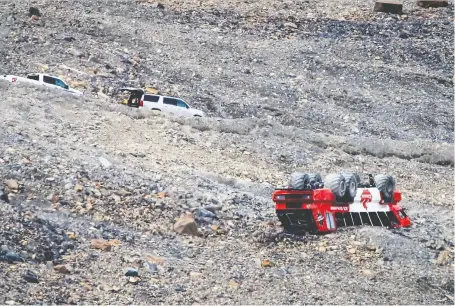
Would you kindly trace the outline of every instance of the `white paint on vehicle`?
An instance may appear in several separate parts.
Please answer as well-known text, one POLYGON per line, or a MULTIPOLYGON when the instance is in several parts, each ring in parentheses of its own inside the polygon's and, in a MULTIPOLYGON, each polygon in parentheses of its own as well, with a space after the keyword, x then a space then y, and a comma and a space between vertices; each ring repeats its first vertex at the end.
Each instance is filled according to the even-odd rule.
POLYGON ((358 188, 356 196, 353 203, 349 207, 349 212, 385 212, 390 211, 389 204, 380 204, 381 198, 379 189, 375 188, 358 188), (368 199, 366 194, 370 193, 371 197, 368 199))
POLYGON ((70 87, 67 83, 60 78, 47 74, 37 73, 27 74, 27 77, 23 77, 12 75, 0 75, 0 80, 8 81, 13 84, 26 84, 43 86, 48 88, 61 90, 63 92, 78 96, 82 96, 84 93, 80 91, 70 87))

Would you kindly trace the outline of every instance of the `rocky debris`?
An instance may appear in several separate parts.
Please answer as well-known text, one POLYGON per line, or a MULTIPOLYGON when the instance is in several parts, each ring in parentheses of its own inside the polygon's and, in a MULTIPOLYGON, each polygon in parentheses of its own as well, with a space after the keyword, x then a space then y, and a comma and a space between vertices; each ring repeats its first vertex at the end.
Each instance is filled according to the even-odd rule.
POLYGON ((23 276, 23 277, 27 282, 32 283, 39 283, 39 277, 32 271, 26 271, 26 272, 23 276))
POLYGON ((161 258, 157 257, 153 255, 146 255, 147 262, 148 261, 152 263, 161 264, 165 263, 163 262, 165 261, 161 258))
POLYGON ((239 288, 240 284, 238 283, 234 280, 230 280, 229 283, 229 287, 235 290, 239 288))
POLYGON ((192 214, 186 213, 179 218, 174 225, 173 228, 174 231, 179 234, 185 234, 195 236, 199 236, 200 234, 195 220, 194 219, 192 214))
POLYGON ((34 15, 30 17, 30 21, 36 22, 37 21, 41 18, 35 15, 34 15))
POLYGON ((203 277, 203 273, 191 271, 190 273, 189 271, 189 274, 190 278, 195 279, 199 279, 203 277))
POLYGON ((159 9, 163 9, 165 8, 164 5, 158 2, 156 2, 152 4, 152 7, 155 8, 159 9))
POLYGON ((221 211, 222 210, 222 206, 220 205, 215 205, 211 204, 211 205, 203 207, 203 209, 211 212, 214 214, 216 214, 217 211, 221 211))
POLYGON ((132 284, 138 284, 140 281, 140 279, 141 278, 132 276, 128 278, 128 282, 132 284))
POLYGON ((78 242, 70 240, 63 231, 59 230, 56 224, 35 216, 31 211, 24 210, 20 212, 9 213, 3 217, 1 224, 0 245, 5 246, 0 251, 0 256, 4 257, 6 261, 11 262, 25 261, 26 262, 31 261, 40 263, 47 261, 58 261, 61 257, 74 249, 78 242))
POLYGON ((55 271, 62 274, 69 274, 71 273, 72 269, 69 265, 56 265, 54 268, 55 271))
POLYGON ((210 222, 217 217, 216 214, 209 210, 207 210, 203 208, 196 208, 195 212, 194 213, 196 214, 196 218, 198 221, 202 220, 208 222, 210 222))
POLYGON ((402 1, 392 0, 379 0, 381 1, 376 1, 374 7, 374 12, 380 12, 396 14, 402 14, 403 12, 403 3, 402 1))
POLYGON ((451 257, 451 253, 453 253, 449 250, 443 250, 438 256, 436 260, 436 263, 439 265, 444 265, 448 263, 451 257))
POLYGON ((34 17, 32 16, 41 17, 41 14, 38 8, 34 7, 30 7, 29 10, 29 17, 34 17))
POLYGON ((99 157, 99 160, 101 163, 105 168, 109 168, 112 164, 105 158, 103 157, 99 157))
POLYGON ((29 8, 27 3, 0 0, 0 12, 5 12, 0 31, 0 70, 20 74, 42 68, 87 88, 84 98, 69 98, 37 88, 29 89, 0 82, 2 117, 0 124, 0 271, 0 303, 35 304, 132 304, 162 303, 171 304, 290 304, 299 301, 306 304, 400 304, 448 303, 451 294, 452 257, 453 240, 452 199, 446 195, 453 191, 453 114, 447 111, 453 104, 453 6, 435 9, 405 9, 406 15, 372 13, 373 2, 308 2, 235 1, 194 3, 190 1, 166 1, 164 10, 123 0, 109 7, 106 1, 73 0, 70 7, 44 0, 39 3, 46 17, 31 23, 18 17, 29 8), (403 202, 414 222, 412 229, 347 228, 325 236, 287 234, 282 231, 269 198, 275 186, 282 185, 289 172, 299 169, 315 169, 325 174, 346 169, 362 169, 369 173, 392 173, 405 197, 403 202), (167 94, 174 93, 217 118, 180 118, 119 106, 114 91, 120 86, 148 86, 167 94), (172 225, 185 214, 189 216, 180 229, 191 233, 177 236, 172 225), (47 291, 22 278, 28 270, 33 271, 47 291), (64 265, 73 270, 68 274, 60 274, 55 267, 64 265), (4 181, 17 180, 18 189, 9 188, 4 181), (300 288, 304 282, 307 295, 288 288, 300 288), (126 277, 129 268, 139 274, 126 277), (346 284, 358 290, 345 291, 346 284))
POLYGON ((5 183, 8 188, 13 191, 17 191, 19 189, 19 185, 17 181, 18 180, 10 179, 5 182, 5 183))
POLYGON ((107 252, 112 250, 112 246, 109 242, 102 239, 95 239, 91 241, 91 248, 98 249, 98 250, 107 251, 107 252))
POLYGON ((158 265, 156 263, 144 262, 143 266, 146 270, 148 272, 154 275, 156 275, 158 272, 158 265))
POLYGON ((448 1, 446 0, 418 0, 417 3, 417 4, 419 7, 428 8, 432 7, 436 8, 437 7, 447 7, 448 5, 448 1))
POLYGON ((17 254, 13 252, 7 252, 3 257, 3 259, 9 263, 13 263, 22 261, 21 257, 17 254))
POLYGON ((273 263, 268 259, 266 259, 261 262, 261 267, 272 267, 273 265, 273 263))
POLYGON ((126 273, 125 271, 125 276, 131 277, 135 277, 139 276, 139 270, 137 269, 131 268, 127 268, 126 273))
MULTIPOLYGON (((436 267, 431 273, 437 280, 451 265, 436 265, 429 260, 438 256, 427 252, 440 251, 420 243, 422 236, 431 235, 431 244, 449 246, 439 226, 429 220, 427 215, 416 215, 420 226, 424 226, 411 245, 401 245, 404 236, 389 237, 378 228, 369 233, 351 229, 323 237, 291 235, 282 232, 270 204, 270 191, 266 185, 250 182, 244 185, 210 176, 193 176, 194 180, 175 183, 179 175, 175 171, 163 172, 148 171, 146 176, 141 176, 112 164, 108 171, 91 155, 84 160, 89 164, 81 168, 82 160, 74 159, 69 163, 63 158, 55 167, 59 172, 49 171, 47 167, 54 167, 53 163, 47 164, 45 156, 32 159, 40 167, 22 166, 20 182, 24 182, 24 198, 35 196, 34 201, 43 201, 42 206, 27 207, 26 211, 39 211, 43 217, 52 219, 56 232, 74 247, 48 265, 54 270, 57 265, 67 265, 73 269, 70 273, 37 271, 41 282, 54 282, 52 275, 59 273, 59 294, 64 300, 94 302, 91 297, 106 301, 127 301, 129 288, 133 288, 145 296, 160 289, 188 293, 187 281, 203 292, 217 281, 208 274, 215 273, 220 280, 213 292, 222 292, 223 287, 239 302, 243 291, 253 284, 264 287, 269 276, 275 280, 284 278, 292 285, 296 285, 294 275, 301 273, 313 277, 317 274, 325 282, 333 283, 333 274, 326 273, 326 269, 341 269, 340 275, 350 279, 363 278, 362 289, 373 288, 369 282, 381 280, 395 270, 391 265, 397 264, 408 273, 415 276, 413 268, 419 265, 436 267), (184 220, 182 230, 189 224, 189 234, 173 236, 169 227, 179 216, 184 220), (110 284, 98 292, 94 274, 106 276, 120 281, 110 284), (418 254, 421 250, 426 257, 416 259, 407 254, 405 262, 392 253, 384 253, 383 248, 400 252, 409 249, 409 254, 418 254), (71 287, 61 282, 65 279, 76 280, 80 289, 93 295, 75 294, 71 287), (191 234, 199 233, 198 227, 211 233, 196 239, 191 234), (367 239, 376 232, 385 238, 385 242, 367 239), (191 213, 181 205, 185 201, 194 208, 191 213), (87 203, 92 203, 92 210, 87 210, 87 203), (96 251, 105 248, 112 252, 96 251), (33 174, 34 180, 26 179, 33 174), (257 258, 257 265, 251 258, 257 258), (71 211, 76 206, 79 210, 71 211)), ((0 242, 9 246, 1 249, 22 255, 21 239, 0 242)), ((17 266, 21 273, 30 267, 29 259, 14 262, 0 261, 0 265, 17 266)), ((10 211, 0 215, 4 218, 20 207, 4 203, 4 207, 10 211)), ((39 152, 39 146, 30 144, 27 150, 32 155, 39 152)), ((286 300, 278 291, 273 293, 277 302, 286 300)), ((400 283, 406 283, 412 291, 417 285, 400 278, 400 283)), ((14 165, 23 158, 15 155, 8 163, 14 165)), ((49 300, 58 301, 58 297, 45 294, 49 300)), ((381 289, 400 290, 382 285, 381 289)), ((251 301, 262 300, 258 294, 251 301)), ((34 217, 27 212, 22 218, 34 217)), ((22 142, 17 142, 14 146, 19 147, 22 142)), ((116 161, 114 155, 107 158, 116 161)), ((0 157, 8 156, 2 151, 0 157)), ((175 301, 170 296, 167 301, 175 301)), ((330 297, 341 303, 336 297, 330 297)))

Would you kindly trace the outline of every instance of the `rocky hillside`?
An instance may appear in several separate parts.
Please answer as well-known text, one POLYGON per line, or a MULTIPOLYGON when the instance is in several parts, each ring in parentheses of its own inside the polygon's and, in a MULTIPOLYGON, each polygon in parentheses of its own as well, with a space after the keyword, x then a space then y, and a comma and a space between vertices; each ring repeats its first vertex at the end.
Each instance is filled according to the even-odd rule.
POLYGON ((167 304, 291 304, 453 304, 453 161, 453 6, 434 9, 419 8, 413 1, 405 1, 403 16, 372 13, 373 1, 206 1, 202 3, 172 0, 160 3, 122 0, 24 1, 0 1, 0 73, 21 75, 38 70, 65 77, 71 84, 87 92, 81 99, 37 88, 15 87, 1 82, 0 163, 0 304, 70 303, 167 304), (326 236, 296 236, 284 234, 276 218, 271 197, 274 187, 286 183, 290 173, 297 170, 316 171, 324 175, 344 169, 395 175, 414 226, 410 229, 350 228, 326 236), (114 91, 120 86, 152 86, 165 93, 179 95, 190 104, 207 112, 210 118, 179 118, 120 106, 114 91), (29 7, 39 8, 42 17, 29 19, 29 7), (177 233, 183 221, 188 234, 177 233))

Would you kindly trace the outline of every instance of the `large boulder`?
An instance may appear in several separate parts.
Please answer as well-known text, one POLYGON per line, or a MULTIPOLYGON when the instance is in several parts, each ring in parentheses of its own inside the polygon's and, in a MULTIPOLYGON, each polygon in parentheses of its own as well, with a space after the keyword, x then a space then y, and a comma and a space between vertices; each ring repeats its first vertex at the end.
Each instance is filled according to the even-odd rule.
POLYGON ((195 236, 199 236, 200 234, 196 223, 194 219, 192 214, 187 213, 183 215, 182 215, 173 226, 174 231, 178 233, 179 234, 185 234, 195 236))
POLYGON ((437 7, 447 7, 448 5, 448 1, 446 0, 418 0, 417 3, 417 5, 424 8, 437 7))
POLYGON ((374 8, 374 12, 381 12, 395 14, 400 14, 400 16, 403 12, 403 2, 399 0, 377 0, 375 3, 374 8))

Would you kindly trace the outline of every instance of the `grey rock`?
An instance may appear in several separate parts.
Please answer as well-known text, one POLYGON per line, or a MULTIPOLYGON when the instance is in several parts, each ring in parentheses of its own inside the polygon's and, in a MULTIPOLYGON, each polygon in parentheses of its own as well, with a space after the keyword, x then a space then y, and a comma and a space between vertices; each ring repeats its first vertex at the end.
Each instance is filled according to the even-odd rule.
POLYGON ((139 270, 134 268, 127 268, 125 274, 125 276, 131 276, 135 277, 139 276, 139 270))
POLYGON ((9 253, 8 251, 4 257, 6 261, 10 263, 19 262, 21 261, 21 257, 17 254, 13 252, 10 251, 9 253))
POLYGON ((6 254, 9 250, 8 246, 6 245, 1 245, 0 248, 0 252, 6 254))
POLYGON ((154 263, 144 262, 144 267, 149 273, 153 274, 157 274, 158 272, 158 266, 154 263))
POLYGON ((39 278, 37 274, 32 271, 27 270, 23 277, 27 282, 32 283, 39 283, 39 278))
POLYGON ((203 208, 197 208, 195 211, 196 218, 207 218, 211 219, 216 218, 216 214, 211 211, 207 210, 203 208))
POLYGON ((216 214, 217 211, 220 211, 224 208, 220 205, 209 205, 202 208, 205 210, 211 212, 214 214, 216 214))

